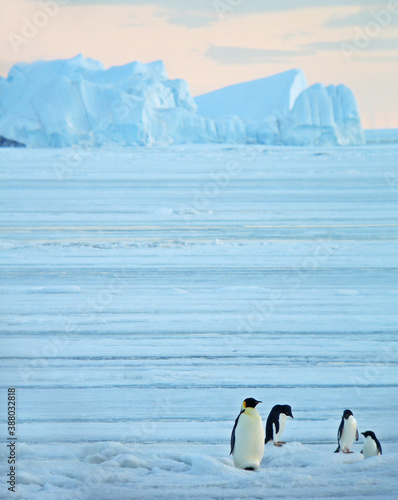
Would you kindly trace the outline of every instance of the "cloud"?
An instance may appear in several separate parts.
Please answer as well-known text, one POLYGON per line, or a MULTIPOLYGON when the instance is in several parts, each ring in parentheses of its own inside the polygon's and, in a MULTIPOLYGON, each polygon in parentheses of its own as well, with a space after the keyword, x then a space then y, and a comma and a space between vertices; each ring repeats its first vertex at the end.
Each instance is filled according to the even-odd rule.
MULTIPOLYGON (((363 40, 367 42, 367 46, 362 49, 368 51, 396 51, 398 48, 398 38, 374 38, 367 36, 365 31, 361 30, 360 32, 364 38, 363 40)), ((305 44, 301 47, 307 48, 308 50, 323 51, 330 51, 341 50, 342 45, 353 45, 354 47, 357 42, 355 38, 351 39, 344 40, 337 42, 323 41, 305 44)), ((361 48, 360 43, 357 47, 361 48)))
MULTIPOLYGON (((176 9, 180 11, 195 11, 206 12, 216 9, 217 0, 69 0, 68 4, 72 5, 85 4, 110 4, 114 5, 118 4, 139 5, 156 5, 165 8, 169 8, 176 9)), ((218 0, 220 6, 223 2, 226 7, 236 10, 239 9, 246 12, 272 12, 288 10, 293 10, 310 7, 319 7, 319 0, 301 0, 298 5, 298 0, 218 0)), ((376 0, 327 0, 322 2, 322 7, 349 6, 347 5, 362 7, 366 5, 380 6, 380 1, 376 0)))
POLYGON ((324 27, 334 29, 338 29, 348 27, 361 26, 359 27, 365 26, 369 23, 374 23, 375 21, 384 27, 385 26, 392 26, 398 24, 398 16, 395 14, 390 12, 385 8, 380 8, 380 4, 378 8, 363 10, 342 17, 334 15, 327 20, 324 24, 324 27))
POLYGON ((390 56, 370 56, 357 59, 361 62, 368 63, 387 63, 392 62, 396 63, 397 61, 396 55, 392 55, 390 56))
POLYGON ((206 27, 229 18, 245 15, 289 11, 310 8, 345 6, 355 6, 359 7, 370 6, 376 7, 381 5, 375 0, 326 0, 320 5, 319 0, 285 0, 69 0, 68 5, 111 5, 117 7, 117 5, 144 6, 151 6, 162 10, 161 17, 165 17, 170 24, 181 25, 190 28, 197 28, 206 27))
POLYGON ((179 16, 175 17, 170 17, 167 21, 171 24, 180 25, 189 28, 199 28, 211 26, 213 24, 213 20, 205 17, 193 16, 179 16))
POLYGON ((301 30, 297 30, 295 31, 290 31, 290 32, 283 35, 283 40, 287 41, 296 40, 302 38, 307 38, 311 36, 313 34, 310 32, 301 30))
POLYGON ((235 64, 239 65, 254 64, 258 64, 266 62, 281 62, 281 59, 284 59, 314 54, 316 52, 310 49, 292 50, 271 49, 224 46, 216 46, 211 44, 207 50, 205 55, 214 61, 219 64, 235 64))
MULTIPOLYGON (((344 46, 351 46, 355 47, 355 40, 342 40, 337 42, 327 41, 321 41, 313 43, 302 44, 293 50, 258 48, 252 48, 237 46, 219 46, 210 44, 205 54, 205 56, 220 65, 246 65, 259 64, 267 62, 279 63, 292 58, 315 55, 320 52, 341 51, 344 46)), ((398 39, 394 38, 375 39, 369 38, 367 45, 363 50, 384 52, 389 51, 394 51, 398 49, 398 39)))

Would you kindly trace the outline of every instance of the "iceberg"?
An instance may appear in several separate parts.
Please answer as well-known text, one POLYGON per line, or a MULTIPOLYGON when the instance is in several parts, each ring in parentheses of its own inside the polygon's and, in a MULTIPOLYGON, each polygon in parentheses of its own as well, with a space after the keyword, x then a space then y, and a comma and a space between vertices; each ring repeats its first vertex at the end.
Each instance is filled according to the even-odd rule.
POLYGON ((233 85, 196 97, 197 111, 201 115, 216 119, 225 116, 235 115, 248 122, 262 122, 268 117, 277 114, 284 115, 290 110, 299 94, 308 87, 304 74, 301 70, 293 69, 276 75, 233 85))
MULTIPOLYGON (((237 128, 236 123, 240 121, 240 130, 245 131, 239 135, 247 142, 288 145, 335 145, 364 144, 364 138, 357 103, 351 90, 343 85, 325 87, 322 83, 308 86, 302 70, 294 69, 273 76, 234 85, 197 97, 198 113, 214 119, 217 130, 226 128, 226 122, 237 128)), ((222 139, 235 142, 235 134, 231 133, 228 138, 224 132, 222 139)))
POLYGON ((7 79, 0 78, 0 135, 33 147, 100 146, 104 144, 139 145, 165 144, 187 142, 207 142, 217 140, 215 129, 211 121, 196 114, 196 105, 190 93, 187 82, 183 80, 168 80, 164 64, 160 61, 147 64, 137 62, 107 69, 99 62, 79 56, 72 59, 14 65, 7 79))
POLYGON ((281 139, 284 144, 301 145, 321 145, 325 144, 336 145, 362 144, 365 142, 356 101, 352 91, 344 85, 335 86, 331 85, 327 87, 321 84, 316 84, 304 90, 297 98, 292 108, 282 121, 281 126, 281 139))
POLYGON ((16 141, 7 139, 7 138, 0 136, 0 147, 26 147, 25 145, 16 141))
POLYGON ((364 140, 357 107, 352 91, 341 85, 337 87, 308 86, 302 71, 294 69, 277 75, 231 86, 193 98, 187 82, 182 79, 169 80, 163 62, 157 61, 146 64, 135 62, 106 69, 102 63, 79 55, 71 59, 17 64, 11 69, 7 78, 0 78, 0 135, 8 140, 5 145, 15 142, 30 147, 96 147, 105 145, 142 146, 194 143, 249 143, 305 145, 310 144, 361 144, 364 140))

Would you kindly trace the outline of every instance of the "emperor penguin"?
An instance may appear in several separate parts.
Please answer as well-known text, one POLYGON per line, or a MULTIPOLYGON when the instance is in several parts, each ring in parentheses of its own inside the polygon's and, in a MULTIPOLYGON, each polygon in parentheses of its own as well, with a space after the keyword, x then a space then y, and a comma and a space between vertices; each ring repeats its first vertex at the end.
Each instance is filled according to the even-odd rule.
POLYGON ((365 459, 373 456, 382 455, 382 448, 380 443, 373 431, 366 431, 361 434, 365 437, 365 441, 362 452, 365 459))
POLYGON ((279 440, 285 428, 287 419, 289 417, 294 418, 292 412, 291 406, 287 405, 275 405, 271 410, 267 419, 266 426, 266 433, 265 444, 273 440, 274 445, 280 447, 286 442, 279 440))
POLYGON ((242 402, 241 411, 235 421, 231 436, 231 450, 230 454, 232 454, 235 467, 253 471, 258 469, 264 454, 264 436, 265 438, 263 423, 261 417, 256 408, 257 405, 262 402, 252 398, 247 398, 242 402))
POLYGON ((359 435, 358 437, 357 422, 353 415, 352 411, 346 409, 343 414, 337 435, 338 445, 337 449, 335 451, 337 454, 340 450, 344 453, 354 453, 349 450, 353 444, 354 440, 358 441, 359 435))

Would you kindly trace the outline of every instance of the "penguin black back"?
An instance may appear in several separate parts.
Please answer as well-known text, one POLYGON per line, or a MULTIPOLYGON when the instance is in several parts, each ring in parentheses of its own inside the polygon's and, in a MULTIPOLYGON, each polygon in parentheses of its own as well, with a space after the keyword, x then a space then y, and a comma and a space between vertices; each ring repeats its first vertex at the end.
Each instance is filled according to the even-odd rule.
POLYGON ((376 444, 378 450, 381 456, 382 453, 382 449, 381 445, 374 432, 372 431, 364 431, 366 432, 361 433, 365 438, 370 437, 373 439, 376 444))
POLYGON ((266 445, 269 441, 273 441, 274 437, 274 425, 276 435, 279 431, 279 417, 282 413, 293 418, 291 407, 290 405, 278 405, 280 404, 274 406, 271 410, 267 419, 266 426, 266 434, 265 443, 266 445))

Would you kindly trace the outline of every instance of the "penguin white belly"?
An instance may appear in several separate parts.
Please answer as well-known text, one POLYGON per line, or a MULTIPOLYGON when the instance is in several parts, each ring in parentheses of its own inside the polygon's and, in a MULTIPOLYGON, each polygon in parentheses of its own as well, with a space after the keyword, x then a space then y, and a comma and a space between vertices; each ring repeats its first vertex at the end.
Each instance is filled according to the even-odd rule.
POLYGON ((241 414, 235 431, 235 443, 233 453, 232 453, 235 466, 242 469, 250 468, 257 469, 260 464, 264 454, 264 445, 265 435, 262 420, 256 409, 249 408, 241 414))
POLYGON ((286 426, 287 417, 286 415, 281 413, 279 416, 279 430, 277 434, 276 431, 275 424, 274 427, 274 442, 278 442, 286 426))
POLYGON ((356 420, 352 415, 344 422, 344 426, 340 440, 340 447, 342 451, 350 450, 354 442, 356 436, 357 424, 356 420))
POLYGON ((374 456, 379 455, 379 450, 378 452, 377 446, 374 440, 369 436, 367 436, 363 447, 363 452, 364 458, 368 458, 374 456))

